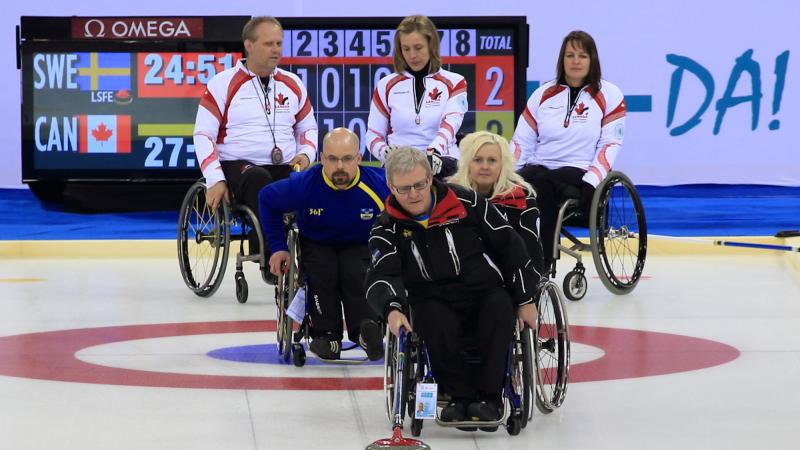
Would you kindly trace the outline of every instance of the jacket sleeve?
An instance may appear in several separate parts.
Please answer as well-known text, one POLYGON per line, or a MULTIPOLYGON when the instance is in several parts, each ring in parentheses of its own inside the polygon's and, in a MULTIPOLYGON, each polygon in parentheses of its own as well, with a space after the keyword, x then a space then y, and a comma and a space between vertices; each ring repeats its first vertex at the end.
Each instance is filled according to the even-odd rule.
POLYGON ((298 154, 304 154, 309 158, 309 162, 315 162, 317 154, 318 128, 313 109, 306 88, 302 83, 299 83, 302 98, 298 99, 300 107, 298 112, 295 116, 294 134, 297 145, 297 150, 298 154))
POLYGON ((402 279, 402 261, 398 252, 397 243, 396 226, 384 212, 379 216, 371 231, 368 246, 371 258, 371 263, 365 278, 365 290, 368 303, 380 318, 385 319, 391 309, 403 309, 407 303, 407 295, 402 279))
POLYGON ((536 116, 540 100, 542 96, 542 88, 538 88, 531 96, 528 100, 522 114, 520 116, 510 144, 510 149, 517 160, 517 169, 530 162, 536 150, 539 135, 538 124, 536 116))
POLYGON ((543 255, 543 250, 538 227, 538 223, 540 216, 540 212, 534 195, 529 193, 526 199, 526 208, 520 213, 519 234, 525 242, 528 253, 532 260, 532 268, 539 280, 544 270, 543 255))
POLYGON ((210 187, 220 181, 224 182, 225 178, 220 164, 217 146, 217 141, 225 103, 225 98, 217 98, 212 92, 225 92, 219 85, 219 79, 212 78, 202 96, 198 108, 193 136, 193 142, 197 159, 200 163, 200 167, 206 182, 206 186, 210 187))
POLYGON ((271 183, 259 191, 259 214, 262 230, 272 252, 283 251, 288 251, 286 240, 286 234, 283 223, 283 215, 292 211, 296 211, 302 207, 303 200, 299 174, 294 174, 288 178, 271 183))
POLYGON ((602 116, 600 137, 596 146, 595 155, 592 162, 582 180, 596 188, 611 170, 614 162, 621 148, 624 135, 626 115, 626 107, 623 94, 619 88, 604 81, 602 91, 606 101, 606 109, 602 116))
POLYGON ((501 268, 506 284, 510 289, 512 296, 517 306, 533 302, 537 295, 538 276, 533 269, 533 263, 520 236, 505 219, 495 206, 482 196, 475 194, 475 200, 473 204, 479 221, 482 236, 485 240, 489 249, 501 268))
POLYGON ((381 81, 375 88, 373 92, 365 137, 367 149, 375 158, 384 163, 388 146, 387 137, 390 124, 390 116, 388 107, 380 94, 385 86, 385 82, 381 81))
POLYGON ((437 150, 442 156, 449 156, 449 149, 456 144, 456 134, 459 130, 463 121, 464 115, 468 110, 467 87, 466 81, 463 78, 453 87, 445 106, 445 110, 440 122, 438 131, 428 147, 437 150))

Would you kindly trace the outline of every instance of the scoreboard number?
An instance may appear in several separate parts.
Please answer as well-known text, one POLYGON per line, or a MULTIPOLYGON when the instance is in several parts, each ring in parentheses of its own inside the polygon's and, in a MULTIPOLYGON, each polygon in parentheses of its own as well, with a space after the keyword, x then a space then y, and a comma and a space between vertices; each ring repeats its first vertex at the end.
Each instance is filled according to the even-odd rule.
POLYGON ((357 57, 370 56, 369 51, 371 50, 370 37, 371 37, 367 30, 345 30, 345 42, 346 40, 345 56, 350 57, 357 57))
POLYGON ((394 30, 372 30, 372 43, 371 56, 391 56, 393 52, 393 48, 394 30))
MULTIPOLYGON (((184 138, 176 137, 171 137, 163 138, 155 136, 150 136, 145 141, 144 148, 149 150, 149 151, 144 163, 144 167, 153 168, 161 168, 165 167, 161 154, 164 149, 165 145, 171 149, 169 154, 168 167, 173 168, 179 167, 178 162, 181 151, 183 147, 184 138)), ((189 143, 186 147, 186 153, 194 153, 194 145, 189 143)), ((195 162, 193 158, 187 158, 186 167, 193 167, 195 162)))
POLYGON ((344 34, 343 30, 320 30, 319 34, 320 38, 320 50, 321 56, 330 57, 339 57, 343 56, 343 50, 344 34))
MULTIPOLYGON (((497 97, 503 85, 504 77, 504 73, 502 69, 496 66, 492 66, 487 70, 485 79, 491 83, 492 83, 492 87, 486 101, 486 106, 503 106, 504 104, 503 100, 497 97)), ((502 134, 501 132, 496 134, 502 134)))
POLYGON ((292 47, 294 49, 293 53, 297 56, 306 57, 314 57, 318 56, 317 49, 318 46, 317 41, 317 30, 297 30, 292 33, 293 38, 292 47))

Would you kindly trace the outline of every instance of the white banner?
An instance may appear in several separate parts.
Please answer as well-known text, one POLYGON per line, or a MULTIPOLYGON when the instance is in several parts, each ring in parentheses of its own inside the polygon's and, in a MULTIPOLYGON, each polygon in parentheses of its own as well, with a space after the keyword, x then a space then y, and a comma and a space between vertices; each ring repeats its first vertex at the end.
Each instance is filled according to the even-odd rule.
MULTIPOLYGON (((172 14, 179 9, 183 15, 270 13, 276 16, 403 16, 416 13, 438 16, 526 15, 531 28, 529 82, 542 82, 553 78, 560 41, 572 29, 583 29, 596 37, 605 78, 619 86, 628 97, 628 111, 625 143, 616 164, 638 184, 659 185, 702 183, 760 184, 800 186, 800 38, 796 35, 800 8, 795 0, 772 0, 723 3, 681 0, 657 3, 626 0, 607 2, 550 2, 484 1, 432 2, 417 0, 395 3, 312 0, 271 5, 266 10, 263 2, 247 1, 190 7, 176 1, 143 0, 121 12, 120 5, 92 0, 83 3, 40 6, 30 3, 14 3, 9 7, 18 11, 3 15, 4 29, 12 30, 21 15, 77 15, 172 14)), ((16 185, 20 181, 19 144, 19 108, 10 107, 0 110, 5 127, 4 164, 0 165, 0 186, 16 185)), ((14 59, 12 46, 5 46, 0 77, 6 87, 18 85, 20 76, 11 63, 14 59)), ((19 105, 19 90, 7 88, 1 92, 3 105, 19 105)))

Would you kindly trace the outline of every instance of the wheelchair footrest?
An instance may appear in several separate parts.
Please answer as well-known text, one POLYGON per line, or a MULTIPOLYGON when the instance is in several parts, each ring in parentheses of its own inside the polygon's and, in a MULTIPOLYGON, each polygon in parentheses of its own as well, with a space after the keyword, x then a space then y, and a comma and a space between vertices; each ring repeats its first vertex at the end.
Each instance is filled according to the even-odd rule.
POLYGON ((456 421, 450 422, 442 421, 438 416, 435 421, 437 425, 450 428, 451 427, 498 427, 504 425, 506 417, 505 416, 500 419, 496 421, 456 421))

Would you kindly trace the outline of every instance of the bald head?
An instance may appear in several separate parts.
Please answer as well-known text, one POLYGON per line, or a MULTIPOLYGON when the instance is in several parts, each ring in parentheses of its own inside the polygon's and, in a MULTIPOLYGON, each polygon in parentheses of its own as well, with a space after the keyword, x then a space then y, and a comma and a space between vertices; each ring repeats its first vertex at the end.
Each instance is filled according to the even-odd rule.
POLYGON ((358 152, 359 142, 358 136, 348 129, 343 127, 339 127, 330 131, 324 136, 323 143, 323 153, 327 153, 329 147, 338 147, 336 148, 346 147, 354 152, 358 152))
POLYGON ((361 160, 358 137, 349 129, 340 127, 332 130, 326 134, 323 140, 323 147, 322 164, 324 173, 337 189, 341 189, 349 188, 359 171, 359 164, 361 160))

